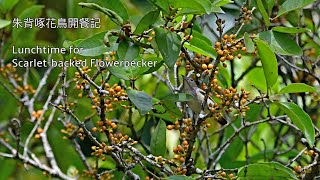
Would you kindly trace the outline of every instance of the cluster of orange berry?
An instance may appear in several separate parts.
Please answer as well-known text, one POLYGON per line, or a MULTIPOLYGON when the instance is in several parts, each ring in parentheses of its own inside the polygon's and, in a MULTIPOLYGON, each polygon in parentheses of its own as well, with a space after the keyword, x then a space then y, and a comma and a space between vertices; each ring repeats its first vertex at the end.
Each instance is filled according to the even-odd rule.
MULTIPOLYGON (((311 149, 312 150, 308 150, 304 151, 304 154, 309 156, 314 157, 317 155, 317 151, 316 153, 315 151, 311 149)), ((294 166, 293 169, 295 173, 295 174, 299 175, 298 174, 302 173, 301 170, 302 172, 301 168, 302 170, 302 166, 298 165, 296 166, 294 166)), ((311 168, 310 169, 306 169, 306 172, 303 173, 310 173, 312 171, 311 168)))
POLYGON ((220 57, 220 60, 221 62, 230 61, 234 59, 236 53, 238 52, 237 57, 240 59, 242 58, 241 52, 240 54, 239 51, 246 53, 246 48, 244 45, 243 39, 242 39, 238 41, 235 40, 236 36, 233 34, 229 35, 225 34, 223 37, 222 42, 216 42, 214 47, 217 53, 220 57))
POLYGON ((158 156, 153 159, 160 165, 163 166, 167 163, 165 162, 167 162, 169 161, 165 159, 161 156, 158 156))
POLYGON ((244 23, 250 23, 248 22, 252 21, 252 16, 251 18, 252 14, 252 12, 250 9, 249 11, 247 7, 242 7, 241 10, 240 18, 242 19, 244 23))
POLYGON ((39 111, 33 111, 31 115, 33 116, 31 117, 34 117, 36 119, 40 118, 41 114, 42 116, 43 111, 41 110, 37 110, 39 111))
POLYGON ((95 156, 98 157, 102 156, 101 160, 104 161, 106 160, 106 158, 103 154, 104 152, 104 148, 102 147, 92 146, 91 148, 93 152, 90 154, 95 156))
MULTIPOLYGON (((127 100, 127 95, 124 89, 122 89, 122 87, 117 84, 115 84, 112 86, 111 86, 107 83, 105 83, 104 86, 105 88, 108 92, 109 99, 104 100, 104 105, 107 112, 109 112, 113 111, 113 107, 112 102, 123 102, 127 100)), ((99 94, 97 89, 94 89, 93 92, 93 96, 92 94, 89 98, 91 99, 93 106, 92 104, 91 109, 95 109, 100 106, 100 101, 99 94)), ((75 72, 76 89, 79 90, 83 90, 84 88, 82 84, 83 83, 88 83, 87 80, 80 80, 81 76, 79 72, 75 72)), ((83 96, 82 92, 78 94, 78 98, 82 98, 83 96)))
POLYGON ((37 139, 40 139, 41 136, 40 135, 43 131, 43 129, 42 128, 38 128, 36 132, 37 132, 35 135, 36 140, 37 139))
POLYGON ((92 132, 96 132, 98 131, 102 133, 103 132, 109 131, 107 132, 112 133, 113 133, 113 130, 111 129, 115 129, 117 128, 117 124, 109 120, 105 120, 105 121, 100 120, 96 123, 98 127, 97 129, 97 127, 93 127, 92 130, 92 132))
POLYGON ((237 109, 238 113, 234 115, 237 116, 241 114, 243 116, 247 115, 244 113, 250 109, 246 104, 250 94, 250 92, 245 91, 244 88, 241 88, 241 92, 239 93, 236 88, 230 87, 229 88, 219 91, 215 91, 215 96, 220 99, 220 105, 216 104, 214 106, 211 110, 213 112, 214 112, 218 109, 215 108, 219 107, 219 109, 226 109, 224 110, 228 113, 232 112, 232 108, 237 109))
MULTIPOLYGON (((9 77, 14 79, 14 80, 18 82, 22 82, 23 79, 22 78, 17 72, 17 69, 10 63, 9 62, 6 66, 2 67, 0 67, 0 73, 5 79, 9 78, 9 77)), ((17 85, 16 89, 14 89, 14 93, 20 94, 19 95, 24 93, 33 94, 36 92, 32 85, 27 85, 23 86, 17 85)))
POLYGON ((132 143, 134 143, 134 144, 138 142, 134 141, 133 142, 132 139, 127 135, 122 135, 121 133, 117 133, 113 134, 111 132, 109 136, 113 144, 119 144, 126 141, 132 141, 132 143))
POLYGON ((218 173, 217 171, 218 178, 222 178, 223 179, 227 178, 227 176, 231 179, 236 179, 235 175, 232 173, 228 174, 224 171, 219 171, 218 173))
MULTIPOLYGON (((61 129, 60 132, 66 136, 63 136, 63 139, 68 139, 68 137, 69 137, 74 133, 77 128, 77 126, 73 124, 70 122, 65 125, 65 129, 61 129)), ((78 131, 78 137, 82 140, 83 140, 85 135, 84 134, 84 130, 81 128, 79 128, 78 131)))

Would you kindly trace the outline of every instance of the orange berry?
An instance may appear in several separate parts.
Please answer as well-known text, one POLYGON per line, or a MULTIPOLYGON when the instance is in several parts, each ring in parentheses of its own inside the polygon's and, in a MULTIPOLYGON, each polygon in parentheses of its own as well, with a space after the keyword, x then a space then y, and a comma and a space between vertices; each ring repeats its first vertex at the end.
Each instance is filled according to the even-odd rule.
POLYGON ((208 68, 206 64, 202 64, 202 69, 205 70, 208 68))
POLYGON ((120 90, 121 92, 121 86, 116 86, 115 89, 115 91, 119 92, 120 90))

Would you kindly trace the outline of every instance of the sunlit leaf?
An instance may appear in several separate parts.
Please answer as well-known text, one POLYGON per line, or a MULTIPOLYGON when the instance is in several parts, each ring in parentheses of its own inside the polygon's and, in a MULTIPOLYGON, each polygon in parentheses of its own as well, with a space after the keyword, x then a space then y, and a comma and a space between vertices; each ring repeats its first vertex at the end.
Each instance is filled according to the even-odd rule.
POLYGON ((314 0, 288 0, 284 2, 281 6, 278 12, 277 17, 282 16, 280 15, 284 15, 283 14, 296 9, 302 8, 316 1, 314 0))
POLYGON ((245 32, 244 37, 244 42, 246 47, 246 51, 250 53, 254 52, 254 44, 252 40, 249 36, 247 32, 245 32))
POLYGON ((265 77, 266 79, 267 85, 270 89, 277 81, 278 77, 278 66, 276 57, 274 53, 271 49, 269 45, 264 41, 260 39, 255 39, 256 45, 257 45, 258 53, 260 57, 262 64, 264 72, 265 77))
POLYGON ((264 163, 260 163, 250 164, 240 169, 238 175, 239 179, 279 179, 277 180, 284 179, 298 179, 294 174, 292 170, 284 166, 277 162, 262 162, 264 163))
POLYGON ((5 27, 11 24, 11 21, 5 20, 4 19, 0 19, 0 29, 5 27))
POLYGON ((277 27, 273 27, 272 30, 273 31, 275 31, 283 33, 295 34, 296 33, 302 33, 310 31, 309 29, 305 28, 294 27, 290 27, 276 26, 277 27))
POLYGON ((266 26, 268 26, 266 27, 270 26, 270 23, 269 16, 263 4, 262 0, 257 0, 257 5, 258 9, 260 12, 262 16, 266 26))
POLYGON ((293 93, 310 92, 317 92, 317 89, 313 87, 303 83, 293 83, 291 84, 290 84, 280 90, 279 94, 289 93, 293 93))
POLYGON ((274 31, 265 31, 260 33, 259 34, 259 38, 263 39, 269 43, 272 50, 278 53, 278 54, 285 55, 298 56, 302 55, 302 49, 297 45, 296 41, 290 38, 287 34, 274 31))
POLYGON ((311 147, 314 145, 315 137, 315 132, 312 121, 309 115, 301 108, 296 104, 292 102, 276 102, 275 104, 283 110, 286 115, 288 115, 291 120, 301 131, 304 135, 308 142, 311 147))

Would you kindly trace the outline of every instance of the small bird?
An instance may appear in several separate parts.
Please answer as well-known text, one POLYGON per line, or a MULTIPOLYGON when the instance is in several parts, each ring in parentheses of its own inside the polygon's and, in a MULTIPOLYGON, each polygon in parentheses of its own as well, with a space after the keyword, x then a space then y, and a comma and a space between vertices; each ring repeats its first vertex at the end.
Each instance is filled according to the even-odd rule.
MULTIPOLYGON (((194 113, 199 114, 201 113, 202 108, 202 104, 205 99, 205 94, 206 92, 201 89, 197 86, 195 82, 192 78, 183 76, 185 77, 182 78, 184 79, 183 84, 183 88, 185 92, 193 96, 193 100, 187 102, 188 106, 194 113)), ((214 103, 215 103, 213 99, 210 97, 208 97, 207 102, 207 106, 205 106, 204 111, 205 114, 211 113, 209 107, 213 107, 214 103)), ((221 118, 217 120, 221 125, 223 125, 227 124, 227 122, 224 117, 221 116, 221 118)))

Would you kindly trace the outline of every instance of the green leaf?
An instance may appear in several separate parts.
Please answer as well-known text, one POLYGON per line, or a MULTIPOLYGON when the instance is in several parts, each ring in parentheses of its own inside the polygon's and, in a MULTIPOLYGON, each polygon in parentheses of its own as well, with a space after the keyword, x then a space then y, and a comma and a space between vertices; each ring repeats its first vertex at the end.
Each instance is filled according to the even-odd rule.
MULTIPOLYGON (((36 18, 40 16, 44 7, 43 5, 34 5, 26 9, 18 16, 19 20, 22 20, 26 18, 36 18)), ((34 30, 32 29, 26 29, 21 27, 19 28, 13 28, 12 35, 15 40, 20 38, 21 36, 25 37, 26 33, 28 34, 27 30, 28 31, 34 30)))
POLYGON ((156 22, 159 16, 160 12, 159 10, 152 10, 154 11, 150 11, 144 16, 142 18, 138 24, 134 32, 134 34, 139 34, 144 33, 142 32, 151 28, 150 26, 156 22))
POLYGON ((272 31, 266 31, 259 33, 259 38, 263 39, 269 43, 272 50, 277 52, 279 54, 284 55, 299 56, 303 53, 301 48, 297 45, 296 41, 292 39, 286 34, 278 32, 272 31))
POLYGON ((257 7, 260 12, 262 16, 266 26, 269 27, 270 25, 269 15, 268 14, 265 8, 264 7, 262 0, 257 0, 257 7))
POLYGON ((170 111, 169 111, 163 106, 159 104, 155 104, 157 105, 153 105, 153 111, 150 111, 150 114, 154 116, 169 122, 173 122, 172 123, 176 121, 178 119, 176 118, 182 117, 182 116, 181 112, 179 112, 180 114, 178 115, 170 111))
POLYGON ((202 14, 206 13, 208 14, 214 12, 219 13, 223 12, 221 8, 213 4, 208 0, 150 0, 151 2, 165 13, 168 15, 173 13, 175 11, 169 11, 169 7, 170 7, 175 10, 180 9, 179 14, 178 12, 179 15, 186 14, 202 14))
POLYGON ((103 7, 107 8, 113 11, 119 15, 123 20, 123 21, 127 21, 129 18, 127 10, 121 1, 122 0, 107 0, 109 1, 103 0, 90 0, 87 2, 92 2, 101 5, 103 7))
POLYGON ((79 54, 79 55, 84 56, 98 56, 108 51, 116 50, 117 47, 115 43, 109 47, 106 46, 103 41, 104 37, 104 36, 106 33, 107 32, 102 32, 94 35, 85 39, 78 44, 77 48, 83 48, 83 49, 79 54))
POLYGON ((175 5, 173 6, 177 8, 182 8, 178 13, 178 15, 191 14, 205 14, 205 13, 209 14, 214 12, 217 13, 224 13, 224 11, 219 7, 213 4, 208 0, 187 0, 187 2, 183 0, 177 0, 179 1, 172 0, 173 2, 171 3, 175 5))
POLYGON ((193 96, 189 94, 185 93, 179 93, 177 94, 171 94, 167 96, 162 100, 165 101, 180 102, 185 102, 189 101, 193 99, 193 96))
MULTIPOLYGON (((199 39, 203 41, 206 41, 204 42, 210 46, 212 46, 212 42, 209 38, 205 36, 200 32, 193 30, 192 33, 193 39, 191 41, 195 38, 199 39)), ((190 33, 190 31, 188 28, 187 32, 190 33)))
POLYGON ((166 151, 166 123, 162 120, 160 120, 157 125, 153 133, 151 138, 151 142, 150 146, 152 154, 156 156, 164 156, 166 151))
POLYGON ((179 175, 174 175, 176 176, 171 176, 166 179, 170 180, 193 180, 193 178, 187 176, 179 175))
POLYGON ((252 40, 249 36, 247 32, 245 32, 244 37, 244 42, 247 49, 246 51, 250 53, 254 52, 254 44, 252 40))
POLYGON ((156 28, 155 30, 156 34, 155 38, 161 54, 165 62, 169 68, 173 68, 173 67, 177 60, 178 59, 181 47, 181 40, 180 36, 173 32, 160 28, 156 28))
POLYGON ((177 106, 175 102, 171 100, 167 99, 163 99, 161 102, 161 105, 167 110, 165 111, 172 115, 172 118, 181 117, 182 115, 181 111, 180 110, 177 106))
POLYGON ((110 9, 102 7, 99 5, 95 3, 89 3, 79 2, 81 3, 77 3, 82 7, 84 7, 99 11, 103 13, 109 17, 113 22, 120 26, 123 26, 124 24, 124 20, 114 11, 110 9))
POLYGON ((276 103, 275 103, 279 108, 283 110, 286 115, 288 115, 291 120, 301 131, 304 135, 308 142, 311 147, 313 147, 315 139, 315 132, 312 121, 309 115, 301 108, 296 104, 292 102, 278 102, 276 103))
POLYGON ((280 90, 279 94, 289 93, 293 93, 310 92, 317 92, 317 89, 313 87, 303 83, 292 83, 294 84, 290 84, 280 90))
POLYGON ((143 92, 135 90, 130 89, 126 91, 130 100, 137 108, 141 113, 143 115, 150 111, 152 108, 152 98, 150 96, 143 92))
POLYGON ((169 13, 169 1, 167 0, 148 0, 157 7, 159 8, 157 9, 163 10, 161 11, 168 15, 169 13))
POLYGON ((128 80, 134 80, 138 79, 141 75, 145 74, 150 73, 157 70, 163 64, 162 59, 155 56, 150 55, 146 55, 142 57, 139 55, 140 47, 132 43, 125 40, 124 40, 122 41, 121 41, 118 47, 118 55, 117 53, 118 60, 116 61, 110 62, 114 64, 110 64, 107 68, 112 74, 121 79, 128 80))
POLYGON ((275 2, 274 0, 263 0, 263 3, 265 8, 269 15, 270 15, 274 6, 275 2))
POLYGON ((189 42, 184 43, 184 48, 185 46, 188 50, 193 51, 199 54, 213 58, 216 57, 216 53, 212 46, 211 46, 204 41, 200 39, 196 38, 194 38, 189 42))
POLYGON ((227 4, 233 3, 235 1, 229 0, 217 0, 219 1, 214 1, 214 3, 213 4, 219 7, 227 4))
POLYGON ((239 169, 238 177, 242 179, 242 178, 251 179, 271 179, 275 180, 292 179, 298 179, 294 174, 292 170, 288 168, 277 162, 265 162, 261 163, 257 163, 248 165, 239 169))
POLYGON ((19 1, 20 0, 1 0, 0 3, 0 10, 4 12, 7 12, 11 10, 19 1))
POLYGON ((277 27, 273 27, 272 30, 273 31, 275 31, 283 33, 295 34, 296 33, 302 33, 310 31, 309 29, 305 28, 294 27, 290 27, 276 26, 277 27))
POLYGON ((278 66, 276 57, 274 53, 266 42, 262 40, 257 38, 255 40, 260 58, 262 63, 262 65, 264 72, 265 77, 266 79, 267 85, 270 89, 277 81, 278 75, 278 66))
POLYGON ((119 43, 117 54, 118 53, 119 60, 131 61, 135 59, 139 56, 139 46, 136 45, 125 40, 124 40, 119 43))
POLYGON ((316 1, 314 0, 288 0, 284 2, 281 6, 278 12, 278 15, 275 17, 278 17, 290 11, 292 11, 296 9, 302 8, 316 1))
MULTIPOLYGON (((205 7, 200 3, 206 3, 206 0, 201 1, 203 2, 199 2, 196 0, 169 0, 171 6, 172 4, 174 8, 189 8, 195 12, 192 13, 197 14, 199 14, 206 13, 208 9, 206 9, 212 6, 209 6, 205 7)), ((211 4, 210 1, 209 3, 211 4)))
POLYGON ((2 19, 0 19, 0 29, 1 29, 11 24, 11 21, 2 19))

